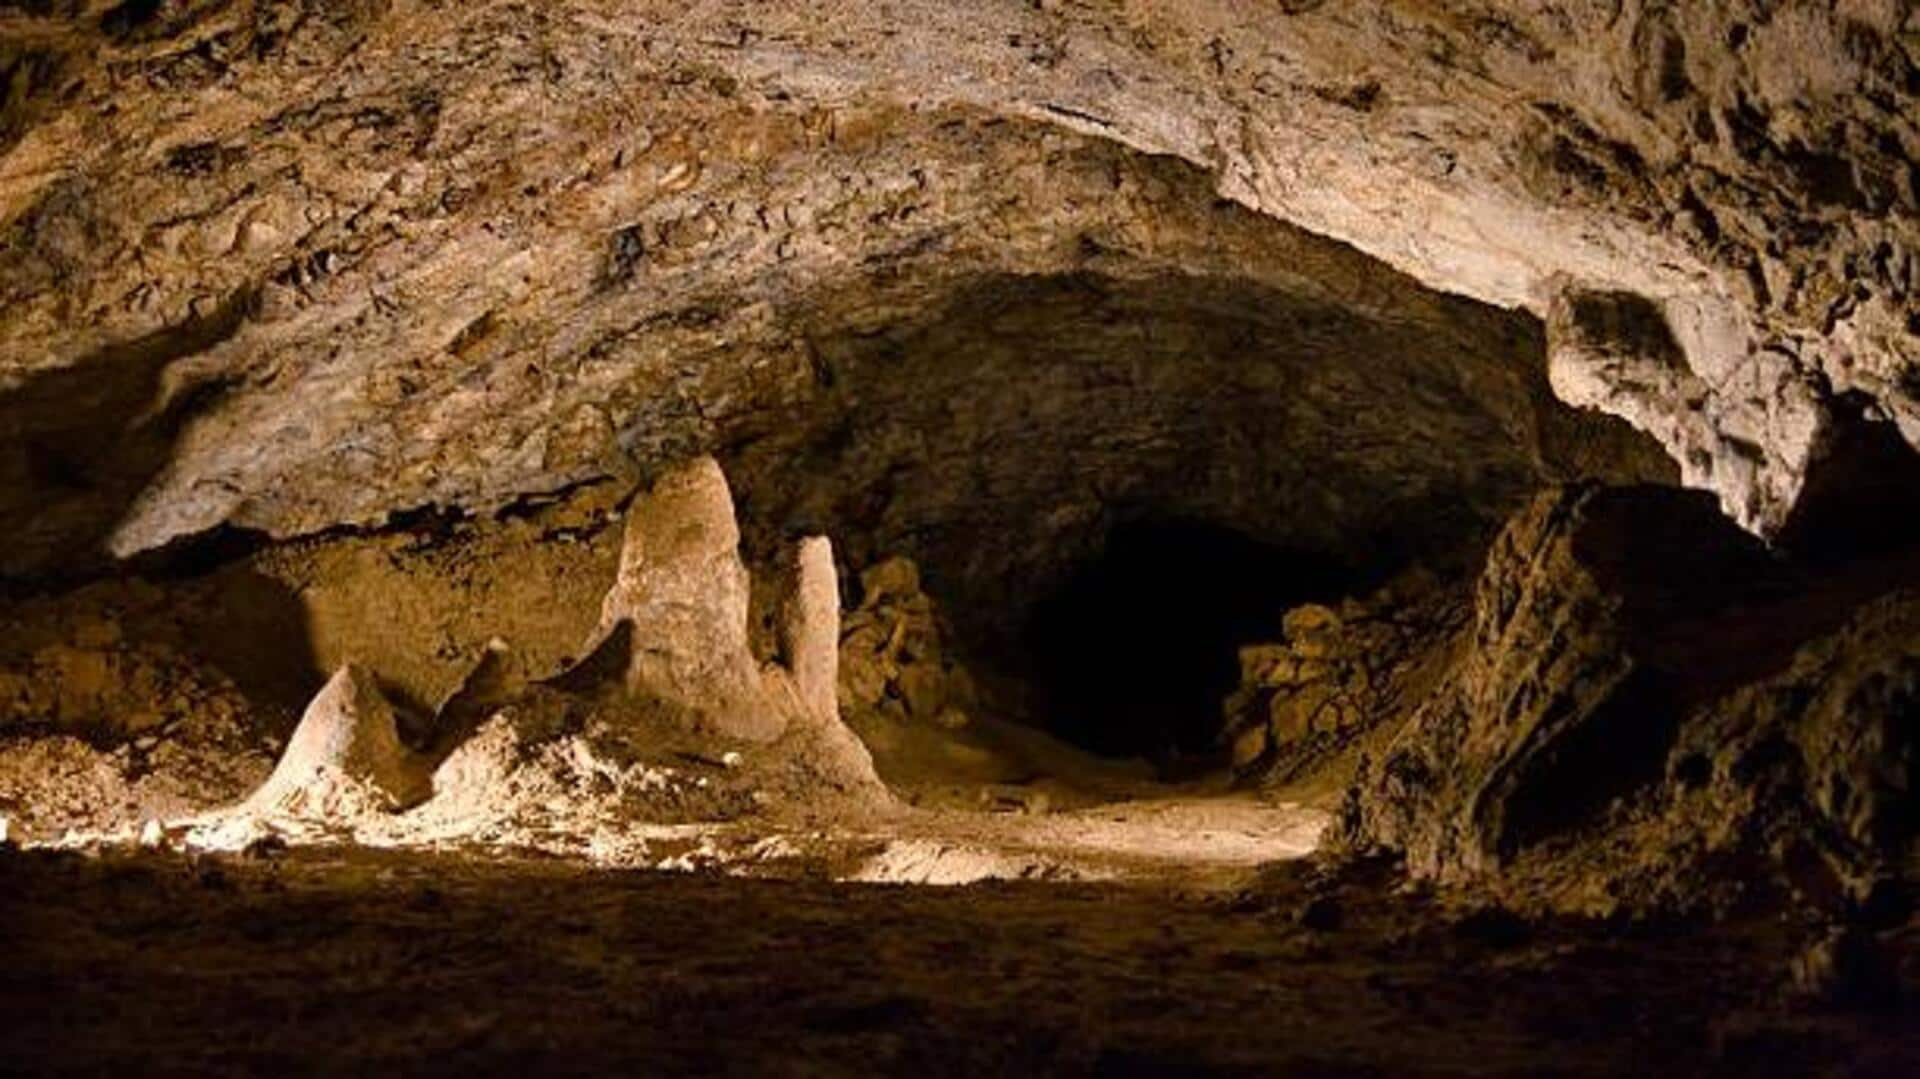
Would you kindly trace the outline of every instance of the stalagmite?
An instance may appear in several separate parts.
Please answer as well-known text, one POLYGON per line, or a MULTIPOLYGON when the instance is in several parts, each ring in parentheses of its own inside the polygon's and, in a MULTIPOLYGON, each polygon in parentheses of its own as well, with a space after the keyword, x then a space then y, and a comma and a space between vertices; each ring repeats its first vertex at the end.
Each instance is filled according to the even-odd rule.
POLYGON ((831 543, 826 537, 805 537, 796 548, 788 594, 783 597, 780 626, 782 651, 790 671, 789 679, 805 712, 810 718, 837 720, 838 643, 840 619, 839 596, 831 543))
POLYGON ((764 672, 769 694, 784 702, 792 714, 782 746, 791 758, 813 773, 823 785, 842 793, 884 804, 889 796, 878 775, 870 749, 844 721, 840 712, 838 680, 839 658, 840 597, 831 541, 823 536, 804 537, 792 550, 779 585, 779 649, 784 663, 769 663, 764 672))
POLYGON ((812 725, 837 723, 836 687, 839 596, 831 543, 824 537, 806 537, 794 548, 780 584, 778 644, 785 662, 761 665, 752 651, 748 630, 752 583, 739 551, 740 536, 728 483, 717 461, 704 456, 667 473, 629 507, 618 575, 603 602, 600 623, 587 654, 591 658, 621 646, 622 626, 628 634, 622 681, 628 695, 669 704, 708 732, 760 743, 777 739, 797 717, 812 725))
POLYGON ((622 621, 631 625, 633 643, 624 678, 629 693, 658 699, 689 712, 697 723, 717 733, 753 741, 768 741, 780 735, 785 723, 765 690, 748 641, 750 578, 739 553, 739 534, 728 484, 717 462, 706 456, 667 473, 629 508, 618 576, 604 601, 598 640, 610 635, 622 621))
POLYGON ((402 809, 426 795, 426 780, 398 736, 394 712, 368 672, 350 663, 340 668, 307 707, 271 777, 249 798, 246 808, 259 813, 328 818, 354 815, 365 811, 402 809))

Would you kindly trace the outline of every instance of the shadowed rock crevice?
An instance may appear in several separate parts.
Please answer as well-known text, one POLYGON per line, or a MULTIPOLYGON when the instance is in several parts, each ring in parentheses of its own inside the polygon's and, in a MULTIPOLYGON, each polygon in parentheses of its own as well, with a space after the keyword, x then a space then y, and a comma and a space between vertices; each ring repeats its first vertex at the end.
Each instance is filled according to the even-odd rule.
POLYGON ((46 571, 98 571, 111 560, 106 541, 148 483, 166 466, 180 431, 196 414, 212 406, 227 387, 218 380, 187 381, 167 375, 174 365, 233 337, 258 306, 258 292, 243 288, 201 315, 133 341, 109 347, 70 368, 33 375, 0 396, 0 526, 8 538, 0 547, 0 578, 15 578, 46 571))
POLYGON ((1894 422, 1874 415, 1869 402, 1857 394, 1840 397, 1834 405, 1834 416, 1814 450, 1801 499, 1779 533, 1778 543, 1804 561, 1832 564, 1865 557, 1884 556, 1920 545, 1920 455, 1902 438, 1894 422))

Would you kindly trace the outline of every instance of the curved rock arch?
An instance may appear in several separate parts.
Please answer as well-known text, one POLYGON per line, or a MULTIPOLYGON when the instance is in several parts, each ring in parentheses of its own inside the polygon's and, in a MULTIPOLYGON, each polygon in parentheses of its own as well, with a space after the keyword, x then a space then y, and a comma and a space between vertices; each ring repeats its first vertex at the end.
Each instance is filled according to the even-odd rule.
MULTIPOLYGON (((74 453, 69 444, 113 433, 8 415, 26 483, 79 470, 81 481, 7 505, 10 520, 53 498, 131 498, 107 544, 124 555, 226 524, 287 536, 433 504, 483 509, 605 469, 610 449, 694 451, 723 353, 751 366, 783 344, 776 313, 792 282, 902 273, 918 253, 957 267, 967 246, 1002 272, 1054 272, 1099 197, 1041 163, 1064 152, 1124 173, 1160 154, 1198 165, 1223 198, 1355 247, 1431 286, 1549 316, 1555 385, 1570 401, 1615 411, 1648 431, 1744 525, 1766 533, 1784 521, 1829 424, 1828 394, 1859 390, 1911 436, 1915 206, 1912 17, 1895 4, 1542 4, 1516 14, 1491 5, 1284 3, 1254 14, 1229 3, 801 5, 573 2, 544 5, 202 3, 5 15, 14 85, 0 129, 0 297, 7 386, 91 366, 113 380, 123 345, 242 304, 249 315, 225 337, 163 357, 156 414, 181 433, 160 475, 74 453), (1594 296, 1633 296, 1674 346, 1647 352, 1578 315, 1594 296), (622 416, 606 364, 654 379, 649 405, 622 416)), ((7 560, 19 571, 103 537, 55 534, 7 560)))

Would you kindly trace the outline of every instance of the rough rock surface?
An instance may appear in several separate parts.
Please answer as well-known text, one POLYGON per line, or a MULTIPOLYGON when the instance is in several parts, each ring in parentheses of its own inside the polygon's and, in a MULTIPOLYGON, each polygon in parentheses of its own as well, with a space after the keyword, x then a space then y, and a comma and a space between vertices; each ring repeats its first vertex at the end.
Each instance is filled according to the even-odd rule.
MULTIPOLYGON (((1666 760, 1667 784, 1660 797, 1639 808, 1640 829, 1660 835, 1669 846, 1668 863, 1703 857, 1774 873, 1772 883, 1789 897, 1844 908, 1868 923, 1886 919, 1892 911, 1876 908, 1910 888, 1920 822, 1920 641, 1920 594, 1909 588, 1867 603, 1833 630, 1820 634, 1796 650, 1785 670, 1709 705, 1687 721, 1666 760)), ((1666 888, 1684 892, 1687 882, 1667 882, 1666 888)))
POLYGON ((980 282, 1091 272, 1125 279, 1171 274, 1305 297, 1330 310, 1422 323, 1409 283, 1314 233, 1345 241, 1430 285, 1544 313, 1563 282, 1645 296, 1665 316, 1706 390, 1707 444, 1672 447, 1683 460, 1759 454, 1755 469, 1690 470, 1750 521, 1773 520, 1789 502, 1821 380, 1863 387, 1902 416, 1913 196, 1904 17, 1889 4, 1791 5, 1767 18, 1733 1, 1689 10, 1565 1, 1514 12, 1401 3, 1283 5, 1252 15, 1233 4, 1020 5, 992 0, 871 6, 617 3, 293 6, 237 1, 113 9, 91 4, 1 14, 10 75, 0 147, 8 567, 26 573, 103 543, 125 554, 227 524, 287 537, 434 504, 484 510, 617 468, 629 452, 649 464, 750 439, 788 405, 831 396, 833 336, 868 335, 980 282))
POLYGON ((933 724, 951 728, 965 726, 977 692, 970 674, 944 646, 941 626, 933 599, 924 592, 917 567, 910 559, 896 556, 861 573, 861 600, 844 620, 839 644, 839 702, 842 713, 854 721, 933 724))
MULTIPOLYGON (((235 566, 214 571, 215 579, 240 571, 256 580, 279 626, 271 635, 310 657, 299 703, 304 703, 328 672, 352 661, 376 671, 396 704, 421 713, 434 712, 498 640, 507 643, 498 675, 514 686, 549 677, 579 659, 579 650, 596 626, 603 600, 617 572, 629 481, 576 489, 550 500, 521 504, 509 515, 423 519, 379 534, 331 533, 298 542, 268 545, 250 552, 235 566)), ((221 606, 226 613, 245 608, 236 600, 221 606)))
POLYGON ((1860 608, 1858 586, 1805 579, 1779 564, 1696 496, 1670 490, 1579 488, 1545 492, 1501 534, 1475 593, 1473 624, 1443 685, 1361 774, 1345 808, 1345 841, 1402 852, 1412 871, 1442 880, 1497 885, 1531 902, 1591 910, 1800 898, 1838 906, 1859 901, 1909 856, 1913 837, 1912 598, 1898 592, 1860 608))
POLYGON ((178 735, 153 738, 147 745, 125 744, 105 749, 70 735, 56 734, 22 738, 16 737, 0 742, 0 817, 9 820, 13 840, 20 842, 55 840, 69 833, 108 834, 140 827, 143 822, 184 818, 243 798, 269 775, 274 758, 260 746, 194 742, 178 735))
POLYGON ((1460 596, 1427 573, 1413 572, 1364 598, 1348 599, 1336 608, 1313 603, 1290 610, 1284 619, 1285 640, 1241 648, 1239 685, 1223 705, 1226 722, 1223 734, 1237 775, 1267 783, 1285 782, 1325 770, 1328 759, 1376 728, 1392 726, 1420 705, 1452 655, 1449 645, 1466 617, 1460 596))
MULTIPOLYGON (((450 562, 416 575, 403 538, 343 532, 465 519, 502 525, 463 551, 512 554, 529 500, 595 483, 602 493, 706 453, 728 463, 741 506, 708 461, 632 515, 610 620, 627 627, 622 679, 754 739, 837 737, 827 686, 941 715, 943 690, 849 620, 860 666, 832 680, 831 550, 809 546, 791 566, 773 671, 753 649, 748 559, 787 564, 791 536, 833 534, 853 566, 911 555, 972 644, 1012 638, 1034 602, 1130 519, 1172 514, 1370 567, 1461 566, 1531 490, 1582 475, 1658 481, 1675 469, 1752 532, 1787 536, 1812 502, 1898 517, 1916 493, 1906 474, 1858 474, 1865 498, 1815 483, 1856 471, 1851 414, 1919 441, 1920 15, 1898 0, 1541 0, 1537 3, 909 0, 892 3, 418 0, 73 0, 0 9, 0 575, 30 585, 148 553, 159 567, 294 536, 316 547, 257 552, 281 615, 321 612, 267 680, 238 685, 264 648, 206 657, 177 630, 125 644, 38 627, 3 642, 13 726, 51 729, 75 775, 142 738, 112 686, 219 703, 226 689, 283 700, 319 669, 390 654, 405 703, 431 711, 499 635, 510 689, 580 660, 561 639, 616 570, 604 519, 572 551, 529 558, 524 581, 450 562), (511 602, 513 626, 482 626, 468 612, 552 586, 554 603, 511 602), (1647 441, 1562 403, 1603 408, 1657 439, 1672 461, 1654 461, 1647 441), (399 629, 372 625, 388 584, 399 629)), ((1519 874, 1543 851, 1572 852, 1566 888, 1616 895, 1657 849, 1715 851, 1712 829, 1763 820, 1761 857, 1804 887, 1858 898, 1906 836, 1908 674, 1899 600, 1849 626, 1699 498, 1579 488, 1537 501, 1495 547, 1451 676, 1357 787, 1349 831, 1445 878, 1519 874)), ((1282 736, 1379 690, 1359 666, 1329 682, 1285 676, 1282 736)))
POLYGON ((248 687, 270 686, 256 705, 230 675, 202 657, 209 651, 233 661, 233 639, 198 650, 181 631, 196 628, 192 617, 183 618, 166 632, 154 632, 155 617, 164 617, 165 591, 150 585, 130 587, 96 586, 59 604, 20 604, 9 613, 17 620, 0 649, 0 734, 67 733, 105 744, 136 743, 148 749, 160 738, 183 743, 225 742, 238 750, 256 728, 272 734, 271 710, 274 674, 300 670, 306 659, 298 657, 280 671, 255 669, 248 687))

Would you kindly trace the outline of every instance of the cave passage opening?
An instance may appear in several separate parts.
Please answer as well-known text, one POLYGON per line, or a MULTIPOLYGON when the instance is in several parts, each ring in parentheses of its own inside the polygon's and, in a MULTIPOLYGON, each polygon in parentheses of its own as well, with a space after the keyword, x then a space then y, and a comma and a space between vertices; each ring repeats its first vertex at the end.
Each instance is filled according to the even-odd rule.
POLYGON ((1351 593, 1359 582, 1355 571, 1327 554, 1287 549, 1219 524, 1191 518, 1147 515, 1115 525, 1100 552, 1034 606, 1020 641, 1038 711, 1052 734, 1106 757, 1144 757, 1167 767, 1216 761, 1221 754, 1222 704, 1239 679, 1238 650, 1245 645, 1281 637, 1284 612, 1302 603, 1332 600, 1351 593))
MULTIPOLYGON (((742 532, 753 551, 773 553, 794 534, 828 534, 850 578, 899 557, 913 562, 947 663, 983 692, 970 711, 1038 730, 1099 757, 1152 760, 1167 778, 1197 776, 1226 765, 1223 705, 1239 684, 1241 648, 1281 641, 1285 613, 1305 603, 1361 598, 1399 571, 1420 566, 1446 580, 1466 576, 1505 515, 1541 485, 1586 474, 1640 480, 1672 470, 1659 448, 1615 419, 1579 413, 1558 401, 1546 383, 1542 326, 1532 317, 1424 291, 1347 252, 1322 267, 1328 279, 1271 281, 1243 275, 1179 273, 1156 263, 1104 264, 1101 269, 1046 275, 987 274, 903 285, 884 305, 868 292, 821 300, 803 327, 811 373, 788 408, 763 410, 731 432, 724 462, 743 506, 742 532), (1366 281, 1356 298, 1344 273, 1366 281)), ((913 699, 933 700, 939 672, 883 689, 891 653, 848 700, 877 743, 916 744, 942 713, 919 717, 913 699)))

